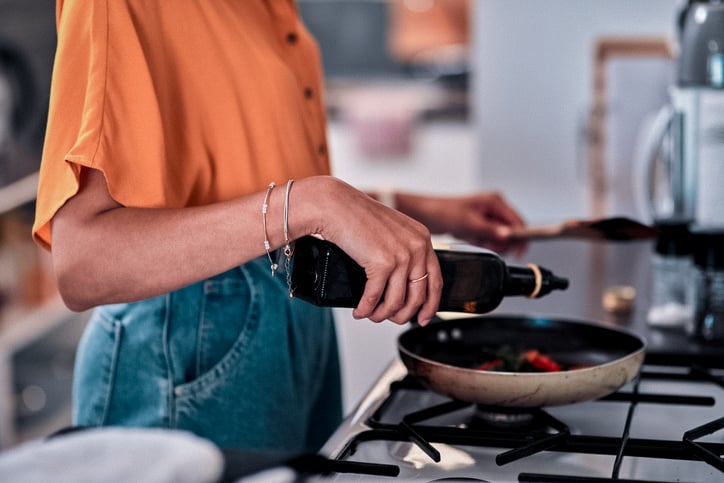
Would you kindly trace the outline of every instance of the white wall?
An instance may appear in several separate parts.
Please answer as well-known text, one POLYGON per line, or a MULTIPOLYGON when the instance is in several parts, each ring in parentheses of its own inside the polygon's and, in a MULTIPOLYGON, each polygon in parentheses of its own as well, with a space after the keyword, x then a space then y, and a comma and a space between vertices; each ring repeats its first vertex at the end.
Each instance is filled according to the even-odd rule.
POLYGON ((674 36, 677 0, 479 0, 475 2, 473 65, 474 70, 473 97, 476 125, 477 155, 481 188, 502 188, 525 214, 529 221, 549 222, 571 217, 588 216, 589 210, 586 189, 585 148, 581 134, 590 104, 592 85, 592 53, 595 39, 601 35, 674 36))

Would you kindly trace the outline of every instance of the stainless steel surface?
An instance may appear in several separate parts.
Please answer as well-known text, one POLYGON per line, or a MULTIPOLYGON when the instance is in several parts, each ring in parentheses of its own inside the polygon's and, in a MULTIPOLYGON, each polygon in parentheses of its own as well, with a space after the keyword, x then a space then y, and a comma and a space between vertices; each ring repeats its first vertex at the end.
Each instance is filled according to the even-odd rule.
MULTIPOLYGON (((434 462, 414 444, 408 441, 364 440, 357 444, 353 455, 345 458, 350 461, 373 462, 399 465, 400 477, 389 481, 433 481, 438 478, 453 477, 479 478, 492 482, 507 482, 518 481, 518 475, 524 472, 610 478, 614 457, 609 455, 586 454, 546 451, 508 464, 498 465, 494 459, 507 448, 435 443, 433 445, 442 455, 439 463, 434 462)), ((648 382, 641 385, 640 391, 676 395, 688 391, 701 396, 712 396, 718 400, 715 406, 694 408, 672 405, 638 404, 630 436, 637 439, 660 438, 679 441, 684 431, 724 415, 724 390, 713 385, 648 382)), ((629 404, 609 401, 596 401, 577 405, 548 409, 549 413, 569 426, 572 433, 615 438, 620 437, 629 408, 629 404)), ((637 457, 625 457, 619 474, 620 478, 662 481, 721 482, 722 472, 701 462, 637 457)), ((389 419, 401 418, 405 413, 442 402, 444 398, 427 392, 420 394, 406 394, 389 412, 389 419)), ((342 427, 326 448, 331 456, 341 454, 350 438, 348 428, 342 427)), ((373 405, 349 422, 357 433, 368 429, 362 422, 378 408, 373 405)), ((338 474, 327 479, 334 481, 380 481, 380 477, 338 474)), ((382 391, 386 381, 401 373, 400 367, 393 364, 385 373, 376 389, 382 391)), ((438 419, 433 423, 457 425, 468 419, 465 413, 447 416, 450 420, 438 419)), ((711 437, 710 441, 722 443, 720 435, 711 437)))
POLYGON ((397 380, 401 379, 406 375, 406 370, 404 366, 398 359, 393 359, 377 381, 353 412, 345 418, 343 422, 326 443, 320 452, 327 457, 335 457, 340 454, 350 439, 352 437, 368 429, 366 422, 370 414, 376 410, 380 402, 390 394, 390 384, 397 380))

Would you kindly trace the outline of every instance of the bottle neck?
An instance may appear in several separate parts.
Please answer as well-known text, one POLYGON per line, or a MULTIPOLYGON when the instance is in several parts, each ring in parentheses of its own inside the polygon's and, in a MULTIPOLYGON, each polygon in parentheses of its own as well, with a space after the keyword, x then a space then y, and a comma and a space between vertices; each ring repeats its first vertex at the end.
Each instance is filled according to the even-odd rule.
POLYGON ((471 253, 463 252, 436 251, 444 281, 439 310, 444 311, 475 313, 486 313, 495 309, 506 296, 526 296, 537 299, 556 289, 566 289, 569 281, 554 275, 547 269, 530 264, 525 267, 507 265, 497 254, 490 252, 471 253))
POLYGON ((554 290, 565 290, 568 286, 568 280, 554 275, 551 271, 537 265, 529 264, 527 267, 508 265, 504 289, 505 296, 527 296, 531 298, 538 298, 548 294, 554 290))

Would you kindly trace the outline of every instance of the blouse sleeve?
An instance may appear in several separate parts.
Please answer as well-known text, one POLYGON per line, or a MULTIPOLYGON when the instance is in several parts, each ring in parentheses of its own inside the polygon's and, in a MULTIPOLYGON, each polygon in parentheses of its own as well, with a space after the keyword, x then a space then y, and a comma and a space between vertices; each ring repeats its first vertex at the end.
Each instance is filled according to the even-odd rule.
POLYGON ((306 34, 292 2, 182 2, 135 0, 57 0, 58 39, 33 232, 35 240, 47 250, 52 246, 50 221, 64 203, 78 192, 81 168, 95 168, 103 173, 111 196, 124 207, 175 208, 213 203, 261 190, 271 181, 282 182, 288 179, 329 173, 322 88, 322 73, 315 41, 306 34), (284 14, 271 23, 268 15, 281 8, 284 14))
POLYGON ((52 79, 48 120, 40 172, 33 237, 43 248, 50 249, 50 221, 59 208, 78 191, 79 183, 80 165, 91 165, 94 149, 97 145, 100 126, 99 111, 102 110, 105 58, 104 23, 104 1, 85 1, 57 0, 57 24, 58 38, 52 79))

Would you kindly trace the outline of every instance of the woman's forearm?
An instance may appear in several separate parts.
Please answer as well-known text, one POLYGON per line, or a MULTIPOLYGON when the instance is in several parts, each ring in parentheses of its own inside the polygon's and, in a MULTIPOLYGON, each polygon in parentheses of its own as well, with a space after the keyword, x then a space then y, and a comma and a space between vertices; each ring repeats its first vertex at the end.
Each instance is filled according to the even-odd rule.
MULTIPOLYGON (((175 209, 130 208, 119 205, 109 197, 103 176, 94 170, 85 170, 81 191, 57 213, 52 226, 52 252, 59 288, 67 305, 74 310, 82 310, 100 304, 139 300, 168 292, 224 271, 265 253, 261 209, 264 193, 257 193, 225 202, 205 206, 175 209)), ((284 190, 283 186, 274 188, 270 196, 267 219, 270 250, 281 246, 284 240, 282 223, 284 190)), ((295 237, 306 234, 301 203, 291 219, 290 233, 295 237)))
MULTIPOLYGON (((61 296, 71 309, 82 310, 101 304, 134 301, 166 293, 222 272, 265 253, 261 208, 264 198, 264 191, 205 206, 175 209, 130 208, 120 205, 109 194, 103 174, 91 169, 82 169, 80 190, 55 215, 52 225, 52 243, 53 261, 61 296)), ((375 202, 368 196, 336 178, 320 176, 295 181, 289 197, 288 240, 316 232, 338 245, 366 270, 367 280, 362 298, 352 315, 378 322, 384 319, 403 324, 417 313, 421 323, 431 319, 438 306, 442 282, 437 260, 432 249, 429 231, 419 222, 375 202), (411 284, 407 281, 426 275, 425 284, 411 284)), ((283 225, 286 187, 278 186, 271 192, 267 217, 267 232, 271 251, 285 243, 283 225)))

